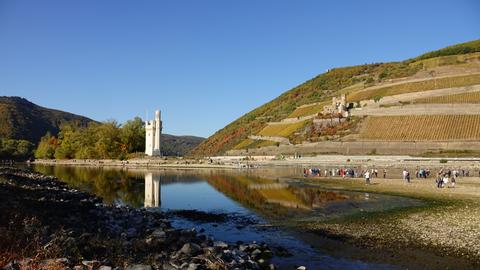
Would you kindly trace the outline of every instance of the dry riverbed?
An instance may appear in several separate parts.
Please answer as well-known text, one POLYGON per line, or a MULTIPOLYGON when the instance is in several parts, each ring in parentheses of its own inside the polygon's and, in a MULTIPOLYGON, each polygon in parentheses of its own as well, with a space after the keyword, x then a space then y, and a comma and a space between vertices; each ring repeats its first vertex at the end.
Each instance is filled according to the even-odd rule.
POLYGON ((410 185, 399 179, 374 179, 372 185, 365 185, 364 181, 360 179, 351 180, 316 178, 308 178, 308 182, 327 188, 345 190, 362 191, 404 196, 420 199, 426 202, 424 206, 390 211, 379 213, 369 213, 323 222, 308 223, 302 225, 306 230, 320 236, 324 236, 330 239, 336 239, 391 257, 385 260, 403 265, 411 269, 417 268, 436 269, 480 269, 480 177, 465 177, 457 179, 457 186, 453 188, 437 188, 432 178, 420 180, 414 179, 410 185))

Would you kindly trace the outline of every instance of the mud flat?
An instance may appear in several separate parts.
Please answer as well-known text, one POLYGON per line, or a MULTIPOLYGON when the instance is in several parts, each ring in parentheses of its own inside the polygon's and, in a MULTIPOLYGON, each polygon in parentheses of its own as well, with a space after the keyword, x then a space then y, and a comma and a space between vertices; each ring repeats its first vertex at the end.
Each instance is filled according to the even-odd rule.
MULTIPOLYGON (((480 269, 480 177, 470 177, 458 178, 456 188, 437 188, 432 178, 419 180, 415 179, 409 184, 405 183, 399 179, 374 179, 372 185, 366 185, 361 179, 332 179, 317 177, 307 179, 311 184, 332 189, 358 191, 396 195, 420 199, 426 202, 424 206, 400 209, 391 211, 363 214, 321 222, 311 222, 301 225, 307 231, 312 233, 310 241, 315 242, 315 236, 321 247, 325 246, 325 241, 337 240, 343 243, 350 243, 359 250, 349 252, 354 257, 366 259, 372 256, 362 250, 367 249, 373 254, 384 254, 387 261, 413 269, 480 269)), ((341 251, 341 244, 336 252, 341 251)))

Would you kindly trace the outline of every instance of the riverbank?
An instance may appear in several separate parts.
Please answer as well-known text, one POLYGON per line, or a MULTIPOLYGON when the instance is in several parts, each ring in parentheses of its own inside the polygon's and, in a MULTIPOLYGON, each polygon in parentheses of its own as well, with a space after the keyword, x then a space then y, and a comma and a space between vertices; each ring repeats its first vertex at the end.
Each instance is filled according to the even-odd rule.
POLYGON ((316 156, 306 156, 302 157, 286 156, 221 156, 199 159, 193 159, 172 157, 164 158, 139 158, 127 160, 79 160, 75 159, 65 160, 45 160, 39 159, 32 162, 33 164, 103 167, 142 168, 155 168, 207 169, 237 169, 267 167, 283 167, 287 166, 306 167, 316 166, 323 167, 351 167, 404 168, 409 168, 424 167, 433 169, 445 167, 470 169, 478 174, 480 166, 480 158, 476 157, 421 157, 386 155, 320 155, 316 156))
POLYGON ((401 265, 405 261, 415 261, 419 269, 474 269, 478 269, 480 265, 480 248, 478 244, 480 240, 480 177, 468 177, 458 178, 456 188, 436 188, 433 178, 420 180, 415 178, 410 184, 405 183, 400 179, 386 179, 378 178, 373 180, 371 185, 366 185, 362 179, 331 179, 320 177, 311 178, 298 178, 298 180, 307 181, 312 185, 330 189, 356 191, 404 196, 420 199, 426 202, 425 206, 375 213, 366 213, 339 219, 330 220, 326 222, 311 222, 302 224, 303 229, 317 236, 332 239, 336 239, 363 249, 367 249, 373 253, 388 254, 388 261, 401 265))
POLYGON ((56 178, 13 168, 4 168, 0 169, 0 232, 2 239, 0 246, 0 268, 15 269, 109 269, 117 267, 124 269, 232 269, 236 268, 263 269, 276 269, 269 261, 273 254, 267 245, 256 243, 239 243, 232 245, 212 239, 195 230, 182 230, 173 228, 164 213, 126 207, 105 206, 100 198, 71 188, 56 178))
POLYGON ((203 169, 203 168, 210 169, 214 168, 223 169, 238 168, 242 165, 237 162, 223 162, 219 161, 215 162, 210 162, 206 160, 200 160, 177 158, 136 158, 138 159, 122 160, 98 159, 68 159, 64 160, 48 159, 38 159, 32 162, 33 164, 50 165, 86 166, 89 167, 114 167, 137 168, 180 168, 203 169))

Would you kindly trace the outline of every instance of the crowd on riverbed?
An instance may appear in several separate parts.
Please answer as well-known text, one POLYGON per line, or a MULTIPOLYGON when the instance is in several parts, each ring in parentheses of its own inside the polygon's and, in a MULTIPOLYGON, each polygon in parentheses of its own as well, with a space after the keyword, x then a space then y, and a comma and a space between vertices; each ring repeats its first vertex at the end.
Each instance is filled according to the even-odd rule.
MULTIPOLYGON (((322 177, 320 176, 329 177, 334 177, 339 176, 343 178, 359 178, 367 172, 371 173, 372 176, 378 177, 379 171, 374 168, 369 171, 368 169, 348 168, 338 168, 324 169, 322 170, 318 168, 314 167, 315 168, 304 168, 303 173, 304 177, 313 176, 322 177)), ((387 178, 387 170, 383 168, 383 178, 387 178)))
MULTIPOLYGON (((347 168, 343 167, 339 168, 327 168, 321 169, 317 167, 310 168, 303 168, 303 177, 342 177, 343 179, 348 178, 364 178, 366 183, 369 184, 371 179, 380 177, 387 178, 387 168, 380 169, 374 168, 370 169, 366 168, 352 168, 354 167, 347 168)), ((458 177, 470 177, 470 170, 466 169, 450 169, 442 168, 437 174, 435 180, 436 186, 439 188, 447 187, 454 188, 458 177)), ((431 175, 431 170, 427 168, 417 168, 415 171, 415 179, 428 179, 431 175)), ((401 175, 403 180, 407 183, 411 182, 411 176, 410 172, 407 168, 403 168, 401 175)), ((480 170, 478 174, 480 175, 480 170)))

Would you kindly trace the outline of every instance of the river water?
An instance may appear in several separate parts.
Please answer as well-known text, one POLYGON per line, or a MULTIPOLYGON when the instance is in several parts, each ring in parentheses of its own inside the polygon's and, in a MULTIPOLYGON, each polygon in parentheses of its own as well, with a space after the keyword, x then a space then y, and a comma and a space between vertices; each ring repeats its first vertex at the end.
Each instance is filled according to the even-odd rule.
POLYGON ((163 211, 170 213, 172 224, 179 228, 195 228, 218 240, 234 243, 238 241, 250 242, 254 240, 265 243, 279 251, 272 261, 282 269, 294 269, 302 264, 310 269, 397 269, 392 265, 348 259, 348 256, 333 256, 312 247, 308 240, 309 236, 298 229, 303 222, 317 222, 364 212, 384 211, 394 208, 417 205, 422 202, 407 198, 367 193, 349 192, 323 189, 303 182, 289 179, 289 177, 301 175, 302 168, 289 168, 242 170, 160 170, 104 168, 35 165, 34 170, 46 174, 55 176, 77 189, 93 193, 102 198, 105 203, 116 205, 126 205, 137 208, 145 207, 152 211, 163 211))

